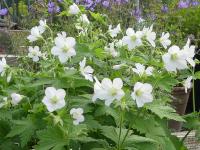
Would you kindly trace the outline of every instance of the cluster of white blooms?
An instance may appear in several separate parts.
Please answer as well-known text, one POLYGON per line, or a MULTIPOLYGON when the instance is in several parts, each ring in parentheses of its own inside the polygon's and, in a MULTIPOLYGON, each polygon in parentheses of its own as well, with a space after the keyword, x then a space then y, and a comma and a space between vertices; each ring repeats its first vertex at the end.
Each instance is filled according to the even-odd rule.
POLYGON ((146 39, 153 47, 157 46, 155 45, 156 33, 152 31, 153 29, 153 24, 152 26, 148 28, 144 27, 142 31, 134 31, 134 29, 130 28, 129 27, 126 31, 126 37, 125 35, 122 39, 123 44, 128 46, 128 50, 131 50, 139 46, 143 45, 142 39, 146 39))
POLYGON ((40 26, 36 26, 31 29, 31 34, 26 38, 30 41, 28 42, 33 42, 38 40, 38 39, 42 38, 42 34, 43 34, 47 26, 46 24, 46 20, 40 20, 39 25, 40 26))
POLYGON ((55 56, 59 56, 58 57, 61 63, 63 63, 67 62, 67 60, 73 56, 77 55, 76 54, 75 48, 74 48, 76 43, 75 39, 72 37, 66 37, 66 32, 61 32, 63 33, 58 33, 57 36, 54 41, 55 41, 55 46, 51 49, 51 53, 55 56))
POLYGON ((178 70, 188 69, 188 62, 193 68, 195 65, 195 60, 194 62, 193 58, 195 54, 195 46, 190 46, 190 40, 188 40, 187 43, 182 50, 178 47, 179 46, 174 45, 169 48, 167 53, 162 56, 162 57, 164 64, 165 67, 167 71, 172 72, 174 71, 175 72, 178 70))
MULTIPOLYGON (((47 87, 45 91, 45 95, 42 101, 46 106, 48 111, 51 112, 55 111, 62 108, 66 105, 65 99, 66 93, 63 89, 56 89, 53 87, 47 87)), ((70 115, 72 115, 72 118, 75 119, 73 122, 74 125, 78 125, 80 123, 84 121, 83 110, 82 108, 72 108, 70 111, 70 115)), ((59 119, 60 121, 60 118, 59 119)))

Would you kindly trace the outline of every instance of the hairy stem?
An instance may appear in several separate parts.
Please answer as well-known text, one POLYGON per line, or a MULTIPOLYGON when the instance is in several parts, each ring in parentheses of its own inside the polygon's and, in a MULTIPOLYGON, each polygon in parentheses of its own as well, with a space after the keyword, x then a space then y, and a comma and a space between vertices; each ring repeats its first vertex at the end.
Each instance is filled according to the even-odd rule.
POLYGON ((117 145, 118 149, 118 150, 122 149, 121 148, 120 142, 122 130, 123 117, 123 113, 121 108, 120 110, 120 123, 119 128, 120 128, 118 142, 118 147, 117 145))

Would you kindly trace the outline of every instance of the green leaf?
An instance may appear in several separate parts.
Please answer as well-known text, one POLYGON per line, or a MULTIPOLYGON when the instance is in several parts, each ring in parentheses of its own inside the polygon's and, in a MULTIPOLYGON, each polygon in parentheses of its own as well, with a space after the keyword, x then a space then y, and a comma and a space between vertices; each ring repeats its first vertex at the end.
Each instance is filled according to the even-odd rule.
POLYGON ((147 109, 148 109, 154 113, 162 119, 164 118, 171 119, 176 121, 180 121, 184 122, 185 121, 182 117, 177 114, 175 109, 174 109, 169 106, 163 106, 156 104, 149 104, 151 105, 146 105, 147 109))
POLYGON ((38 145, 37 145, 34 147, 38 150, 49 150, 47 149, 61 150, 64 146, 68 144, 69 141, 66 133, 65 133, 58 127, 48 127, 47 129, 40 131, 37 132, 37 133, 39 140, 38 145))
POLYGON ((101 129, 103 135, 117 144, 118 140, 118 135, 116 129, 112 126, 102 126, 101 129))
POLYGON ((36 127, 34 123, 29 119, 25 119, 27 120, 13 120, 14 125, 10 132, 7 135, 7 137, 13 137, 18 135, 20 138, 21 142, 21 146, 24 147, 30 140, 35 131, 36 127))

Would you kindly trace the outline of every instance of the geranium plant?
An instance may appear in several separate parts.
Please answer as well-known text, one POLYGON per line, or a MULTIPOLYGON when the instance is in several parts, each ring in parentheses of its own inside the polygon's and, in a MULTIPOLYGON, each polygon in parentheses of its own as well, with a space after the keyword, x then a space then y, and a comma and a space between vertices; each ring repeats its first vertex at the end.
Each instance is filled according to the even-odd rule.
MULTIPOLYGON (((158 149, 169 150, 185 149, 183 143, 171 133, 167 126, 167 120, 171 119, 182 122, 186 121, 178 115, 170 105, 172 88, 179 83, 183 82, 183 78, 177 78, 177 75, 181 75, 183 70, 189 72, 188 75, 194 76, 191 71, 195 63, 192 59, 194 55, 193 46, 189 47, 189 41, 183 49, 171 44, 168 33, 158 36, 153 30, 153 25, 136 31, 131 27, 124 31, 121 30, 120 25, 108 26, 106 30, 100 26, 105 25, 103 21, 104 17, 100 14, 94 14, 91 20, 87 14, 83 14, 77 9, 79 7, 72 3, 69 8, 73 19, 76 18, 74 25, 77 29, 76 36, 72 37, 68 32, 63 31, 56 34, 48 25, 45 20, 41 20, 38 26, 32 28, 30 34, 27 38, 30 44, 27 56, 19 56, 19 65, 11 67, 7 65, 5 57, 1 60, 0 65, 1 76, 0 81, 1 106, 0 111, 0 149, 8 149, 8 144, 10 149, 36 149, 46 150, 50 149, 59 150, 65 149, 82 150, 97 150, 104 149, 108 150, 158 149)), ((185 84, 186 90, 193 77, 185 84)))

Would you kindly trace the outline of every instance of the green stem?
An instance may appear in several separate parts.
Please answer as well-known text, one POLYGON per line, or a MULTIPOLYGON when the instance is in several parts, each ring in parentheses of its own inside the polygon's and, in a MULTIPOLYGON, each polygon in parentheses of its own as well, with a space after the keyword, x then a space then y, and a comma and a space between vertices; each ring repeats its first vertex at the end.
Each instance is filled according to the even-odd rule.
POLYGON ((123 145, 126 139, 126 138, 128 135, 131 128, 131 127, 130 125, 122 141, 121 145, 123 145))
MULTIPOLYGON (((193 86, 192 90, 192 94, 193 98, 192 97, 193 101, 193 112, 196 112, 195 107, 196 103, 195 105, 195 91, 194 82, 194 78, 192 82, 192 88, 193 86)), ((192 72, 193 78, 194 76, 194 67, 192 72)))
POLYGON ((123 117, 122 110, 121 108, 120 115, 120 128, 118 142, 118 147, 117 145, 118 148, 116 149, 120 150, 121 144, 120 146, 120 142, 122 130, 123 117))
POLYGON ((182 139, 181 142, 185 142, 184 141, 191 131, 190 129, 182 139))

